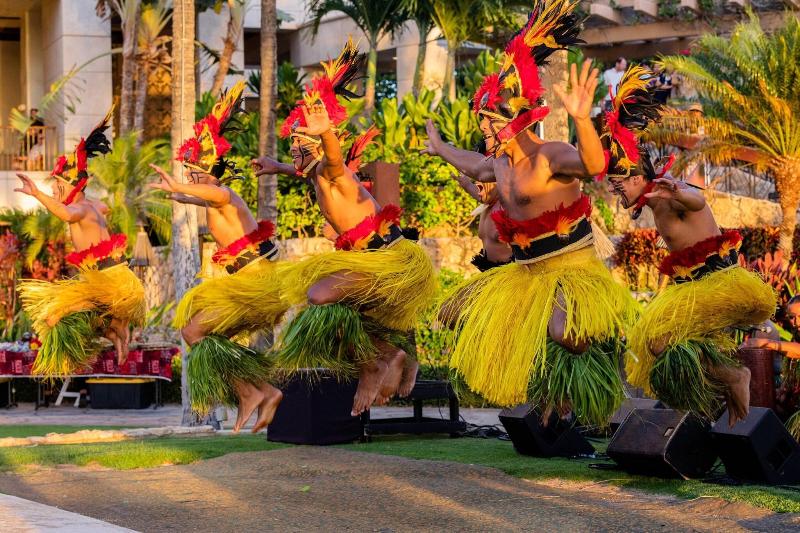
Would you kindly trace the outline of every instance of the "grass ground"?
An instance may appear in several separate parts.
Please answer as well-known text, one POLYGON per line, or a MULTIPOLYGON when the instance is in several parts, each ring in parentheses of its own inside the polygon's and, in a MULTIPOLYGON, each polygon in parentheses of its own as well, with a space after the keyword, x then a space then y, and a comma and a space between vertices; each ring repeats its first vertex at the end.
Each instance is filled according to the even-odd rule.
MULTIPOLYGON (((598 469, 589 465, 606 462, 598 459, 533 458, 517 454, 510 442, 493 439, 404 437, 378 437, 372 443, 343 445, 343 449, 418 459, 452 461, 493 467, 517 477, 533 480, 557 479, 609 483, 623 487, 674 495, 682 498, 717 497, 730 501, 747 503, 779 512, 800 512, 800 492, 785 488, 757 486, 727 486, 705 483, 701 481, 667 480, 629 475, 619 471, 598 469)), ((269 442, 262 436, 243 434, 208 437, 177 437, 109 443, 0 448, 0 470, 20 472, 33 465, 48 466, 71 464, 80 466, 95 465, 122 470, 191 463, 235 452, 267 451, 288 446, 269 442)), ((9 436, 33 435, 82 429, 70 426, 18 426, 0 428, 0 437, 9 436)), ((597 444, 598 451, 604 451, 605 443, 597 444)))
POLYGON ((127 429, 133 426, 114 426, 88 427, 81 425, 14 425, 0 426, 0 438, 13 437, 19 437, 42 436, 52 433, 72 433, 83 430, 92 429, 114 430, 115 429, 127 429))

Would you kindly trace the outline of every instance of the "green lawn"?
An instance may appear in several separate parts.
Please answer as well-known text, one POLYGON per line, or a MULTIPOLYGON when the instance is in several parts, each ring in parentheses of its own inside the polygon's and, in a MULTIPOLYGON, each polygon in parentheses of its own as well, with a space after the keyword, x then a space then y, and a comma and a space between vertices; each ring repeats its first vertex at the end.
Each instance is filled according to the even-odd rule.
POLYGON ((92 427, 73 425, 9 425, 5 426, 0 426, 0 438, 15 437, 43 436, 52 433, 72 433, 83 430, 94 429, 104 430, 125 429, 131 428, 136 426, 102 426, 92 427))
MULTIPOLYGON (((510 442, 491 439, 420 437, 376 437, 372 443, 343 445, 343 449, 418 459, 443 460, 493 467, 517 477, 533 480, 562 479, 578 481, 607 482, 624 487, 675 495, 682 498, 717 497, 730 501, 745 502, 779 512, 800 512, 800 492, 780 488, 757 486, 719 486, 698 481, 666 480, 628 475, 620 471, 591 469, 589 464, 605 462, 598 459, 533 458, 516 454, 510 442)), ((0 471, 22 471, 31 465, 50 466, 69 464, 82 466, 94 464, 116 469, 129 469, 191 463, 235 452, 268 451, 289 446, 269 442, 261 435, 242 434, 207 437, 170 437, 109 443, 0 448, 0 471)), ((69 426, 0 426, 0 437, 46 434, 52 432, 64 433, 88 428, 69 426)), ((597 444, 598 451, 604 451, 605 444, 597 444)))
MULTIPOLYGON (((629 475, 617 470, 601 470, 592 468, 588 465, 607 462, 598 459, 535 458, 517 454, 510 442, 493 439, 477 439, 471 438, 451 439, 444 437, 398 437, 376 437, 372 443, 345 445, 345 449, 418 459, 443 460, 494 467, 513 476, 533 480, 562 479, 578 481, 606 482, 624 487, 674 495, 688 499, 700 497, 718 497, 728 501, 745 502, 779 512, 800 512, 800 492, 789 489, 761 486, 725 486, 709 484, 694 480, 669 480, 629 475)), ((594 443, 598 451, 605 451, 605 444, 594 443)))

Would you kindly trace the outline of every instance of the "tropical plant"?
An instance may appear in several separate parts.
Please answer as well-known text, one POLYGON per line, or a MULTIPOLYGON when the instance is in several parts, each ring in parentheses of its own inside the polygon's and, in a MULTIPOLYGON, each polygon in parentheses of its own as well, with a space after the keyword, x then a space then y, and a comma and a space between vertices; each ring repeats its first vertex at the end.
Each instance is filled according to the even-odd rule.
POLYGON ((141 0, 98 0, 96 6, 97 16, 104 17, 110 13, 108 6, 120 17, 123 38, 122 53, 122 71, 120 93, 120 119, 119 132, 123 134, 133 129, 135 98, 135 84, 137 68, 136 51, 139 34, 138 27, 142 4, 141 0))
POLYGON ((502 64, 502 60, 503 54, 501 50, 482 50, 475 59, 467 62, 460 66, 456 71, 457 93, 459 97, 471 99, 482 82, 485 76, 499 71, 502 64))
POLYGON ((171 235, 172 202, 162 196, 153 193, 145 186, 152 180, 153 172, 148 165, 153 164, 164 166, 170 161, 170 145, 163 139, 150 140, 137 149, 137 132, 121 135, 113 141, 113 149, 110 153, 92 158, 89 163, 89 170, 93 178, 91 185, 109 207, 108 221, 113 231, 127 234, 129 246, 133 246, 140 225, 144 225, 163 243, 169 242, 171 235))
POLYGON ((791 253, 797 208, 800 203, 800 82, 800 21, 794 16, 786 16, 784 25, 767 33, 763 31, 756 15, 748 10, 748 19, 735 27, 729 37, 706 34, 699 39, 690 56, 671 56, 663 58, 664 65, 688 78, 696 87, 703 101, 706 117, 696 117, 685 114, 666 115, 662 127, 653 130, 653 140, 669 143, 702 125, 705 135, 684 161, 688 165, 700 156, 715 164, 727 164, 735 160, 746 160, 758 171, 768 171, 774 178, 783 215, 780 234, 780 247, 787 256, 791 253))
POLYGON ((468 40, 483 41, 487 39, 487 32, 496 25, 512 25, 517 13, 509 7, 520 3, 507 0, 431 0, 431 13, 434 23, 438 27, 447 43, 448 48, 443 88, 443 95, 451 100, 456 98, 455 68, 457 51, 468 40))
POLYGON ((433 2, 430 0, 403 0, 404 17, 413 20, 417 27, 419 35, 418 50, 415 67, 412 89, 413 95, 418 95, 423 87, 425 72, 425 65, 427 49, 428 36, 434 24, 433 19, 433 2))
POLYGON ((443 137, 459 148, 469 150, 473 149, 481 138, 477 117, 472 111, 469 101, 465 99, 458 99, 451 101, 441 101, 436 110, 434 121, 443 137))
POLYGON ((19 235, 27 238, 24 254, 25 264, 31 270, 37 260, 44 261, 47 255, 49 244, 59 243, 63 244, 67 240, 66 225, 63 221, 42 207, 26 215, 19 235))
POLYGON ((365 93, 365 108, 368 115, 372 110, 375 103, 375 86, 377 78, 377 46, 380 39, 389 34, 393 34, 399 30, 406 19, 404 10, 402 8, 403 0, 311 0, 307 3, 312 21, 312 34, 316 36, 323 18, 328 14, 335 11, 342 12, 354 22, 365 35, 369 46, 367 65, 365 93))
MULTIPOLYGON (((171 37, 161 34, 169 22, 171 15, 171 0, 157 0, 156 2, 143 5, 138 26, 137 53, 136 52, 138 74, 136 88, 136 102, 134 108, 133 130, 144 132, 144 120, 149 78, 151 74, 159 69, 168 69, 171 61, 168 46, 171 37)), ((144 136, 140 136, 138 146, 140 146, 144 136)))
POLYGON ((245 11, 246 11, 246 0, 218 0, 213 7, 215 13, 220 14, 223 6, 227 5, 228 19, 226 33, 223 43, 223 48, 219 54, 219 60, 217 68, 210 92, 213 96, 218 96, 222 91, 225 79, 229 72, 230 67, 232 63, 232 57, 236 49, 239 38, 243 28, 245 11))

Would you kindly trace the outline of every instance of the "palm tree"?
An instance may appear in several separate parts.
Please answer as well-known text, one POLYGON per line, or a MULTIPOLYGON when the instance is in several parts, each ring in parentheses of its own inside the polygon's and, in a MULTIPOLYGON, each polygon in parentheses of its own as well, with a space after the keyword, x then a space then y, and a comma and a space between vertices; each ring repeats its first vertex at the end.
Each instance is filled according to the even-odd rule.
MULTIPOLYGON (((170 58, 168 47, 170 37, 162 34, 171 16, 171 0, 158 0, 152 4, 145 4, 142 8, 138 29, 138 74, 134 114, 133 129, 139 132, 144 132, 144 119, 149 77, 151 73, 161 68, 168 68, 170 58)), ((144 136, 140 136, 137 145, 137 149, 141 144, 144 136)))
POLYGON ((461 46, 469 40, 481 40, 492 25, 507 21, 516 13, 508 10, 509 5, 519 3, 500 0, 430 0, 432 18, 447 43, 448 48, 443 89, 443 95, 454 101, 456 97, 455 74, 456 53, 461 46))
MULTIPOLYGON (((275 105, 277 97, 277 16, 276 0, 261 0, 261 21, 260 48, 261 68, 259 90, 259 116, 260 114, 258 153, 274 158, 276 153, 275 121, 276 123, 275 105)), ((265 175, 259 177, 258 190, 257 215, 258 219, 276 222, 277 218, 277 175, 265 175)))
POLYGON ((123 60, 120 96, 120 116, 119 133, 126 133, 132 129, 133 125, 134 91, 136 75, 136 52, 138 32, 137 28, 141 10, 141 0, 98 0, 96 8, 98 15, 105 16, 108 5, 120 16, 123 36, 122 56, 123 60))
POLYGON ((415 68, 412 90, 413 94, 418 95, 423 86, 425 71, 425 64, 427 48, 428 36, 434 24, 433 19, 433 0, 404 0, 404 8, 406 16, 414 21, 418 29, 419 34, 418 51, 415 68))
POLYGON ((148 191, 146 183, 151 180, 152 172, 148 164, 164 165, 169 161, 171 151, 167 140, 151 140, 137 148, 138 132, 131 132, 115 139, 111 153, 93 158, 89 163, 89 170, 94 184, 99 190, 100 196, 110 208, 109 219, 110 226, 117 232, 125 233, 128 237, 128 242, 131 247, 135 241, 139 225, 145 225, 164 243, 169 242, 171 231, 172 206, 169 200, 155 195, 148 191))
POLYGON ((316 37, 322 18, 332 12, 337 11, 341 12, 351 19, 362 31, 365 35, 369 45, 365 92, 365 110, 367 114, 373 109, 375 98, 375 86, 377 74, 377 47, 379 40, 388 34, 392 34, 400 29, 405 20, 404 12, 401 8, 404 0, 309 0, 309 10, 313 21, 312 32, 316 37))
POLYGON ((688 155, 687 162, 702 156, 713 164, 727 164, 735 160, 746 160, 757 171, 768 171, 774 178, 783 216, 780 228, 780 248, 787 257, 791 256, 797 209, 800 202, 800 82, 800 22, 795 16, 787 16, 785 25, 767 34, 762 30, 757 16, 751 10, 748 14, 749 19, 738 24, 728 38, 708 34, 701 37, 690 56, 671 56, 663 59, 664 66, 683 75, 695 85, 704 104, 705 117, 695 117, 680 113, 666 115, 660 128, 653 130, 653 140, 671 142, 702 125, 705 134, 688 155))
POLYGON ((228 11, 229 15, 226 34, 223 44, 223 48, 220 54, 216 72, 210 92, 213 96, 218 96, 222 91, 225 79, 231 66, 233 53, 236 51, 237 44, 243 28, 246 0, 224 0, 228 7, 228 11))
MULTIPOLYGON (((195 11, 194 0, 174 0, 172 23, 172 113, 171 146, 175 149, 193 135, 194 111, 196 95, 194 75, 195 55, 195 11)), ((174 279, 176 300, 180 300, 188 289, 195 283, 196 275, 200 268, 197 220, 197 212, 194 207, 181 204, 174 204, 172 214, 172 250, 174 266, 174 279)), ((188 389, 187 360, 187 350, 183 349, 182 363, 182 390, 183 424, 191 424, 197 422, 192 414, 188 389)), ((172 159, 172 174, 182 179, 183 173, 180 162, 172 159)))

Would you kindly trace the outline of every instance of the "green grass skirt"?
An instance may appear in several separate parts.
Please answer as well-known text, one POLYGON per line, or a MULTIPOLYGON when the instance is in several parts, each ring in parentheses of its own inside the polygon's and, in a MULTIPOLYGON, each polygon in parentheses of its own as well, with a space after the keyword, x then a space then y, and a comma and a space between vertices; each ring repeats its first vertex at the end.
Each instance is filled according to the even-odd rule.
POLYGON ((193 345, 188 356, 188 366, 189 388, 193 410, 202 416, 206 415, 218 404, 234 406, 238 403, 234 385, 237 381, 248 382, 258 386, 272 378, 272 366, 268 357, 221 336, 210 335, 193 345))
POLYGON ((380 339, 403 350, 412 358, 416 356, 416 348, 407 333, 385 327, 373 319, 364 317, 360 312, 344 304, 337 303, 324 305, 310 305, 294 318, 284 329, 276 345, 275 364, 282 373, 290 374, 301 369, 325 368, 338 377, 344 379, 356 376, 360 367, 378 357, 378 351, 372 339, 380 339))
POLYGON ((674 409, 691 411, 707 419, 715 419, 721 406, 719 399, 724 390, 721 384, 713 378, 707 370, 708 366, 740 366, 739 362, 719 351, 713 343, 703 343, 695 341, 686 341, 669 347, 663 354, 656 359, 650 372, 650 386, 656 397, 674 409))
POLYGON ((624 394, 619 368, 621 353, 621 344, 615 339, 593 342, 584 353, 574 354, 548 337, 545 369, 532 377, 529 387, 529 398, 543 410, 552 407, 562 411, 571 409, 580 424, 604 427, 621 404, 624 394))
POLYGON ((70 314, 63 317, 51 328, 45 332, 41 340, 42 343, 32 369, 33 374, 54 377, 67 375, 90 366, 92 362, 101 349, 101 344, 97 342, 97 336, 102 334, 103 320, 100 312, 90 311, 84 311, 70 314))

